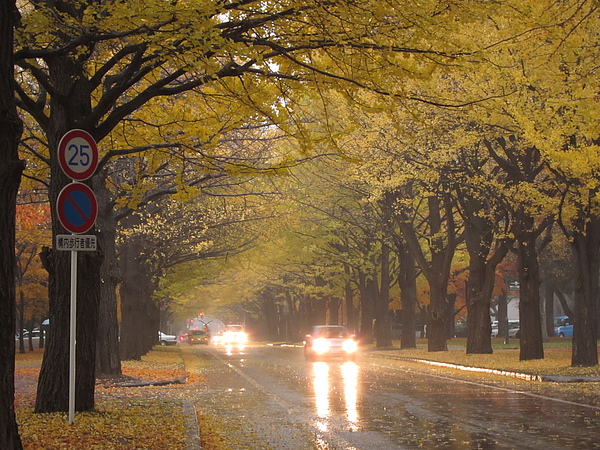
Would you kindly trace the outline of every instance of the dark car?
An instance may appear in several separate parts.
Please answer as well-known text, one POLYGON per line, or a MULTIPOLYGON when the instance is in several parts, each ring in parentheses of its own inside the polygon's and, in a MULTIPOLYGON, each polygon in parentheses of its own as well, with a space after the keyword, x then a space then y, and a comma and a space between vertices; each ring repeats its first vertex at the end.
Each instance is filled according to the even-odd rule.
POLYGON ((201 330, 191 330, 187 338, 188 342, 190 345, 199 344, 203 344, 208 345, 210 340, 209 336, 205 331, 201 330))
POLYGON ((322 358, 335 357, 340 357, 351 362, 355 360, 358 347, 357 343, 352 335, 348 331, 345 326, 333 325, 321 325, 313 327, 312 333, 305 336, 304 347, 304 354, 307 361, 314 361, 322 358))

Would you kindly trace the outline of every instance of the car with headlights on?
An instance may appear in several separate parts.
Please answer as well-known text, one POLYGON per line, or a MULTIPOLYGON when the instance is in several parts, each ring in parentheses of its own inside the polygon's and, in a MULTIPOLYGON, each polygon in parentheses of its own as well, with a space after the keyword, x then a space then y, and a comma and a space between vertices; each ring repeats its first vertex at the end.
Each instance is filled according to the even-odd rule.
POLYGON ((313 361, 335 357, 340 357, 345 360, 350 361, 354 361, 358 350, 358 344, 353 335, 351 335, 345 326, 337 325, 321 325, 313 327, 311 334, 306 335, 304 342, 304 356, 307 361, 313 361))
POLYGON ((247 333, 244 330, 242 325, 232 324, 230 325, 226 325, 225 330, 221 333, 219 337, 218 342, 225 345, 243 345, 247 343, 248 339, 247 333))

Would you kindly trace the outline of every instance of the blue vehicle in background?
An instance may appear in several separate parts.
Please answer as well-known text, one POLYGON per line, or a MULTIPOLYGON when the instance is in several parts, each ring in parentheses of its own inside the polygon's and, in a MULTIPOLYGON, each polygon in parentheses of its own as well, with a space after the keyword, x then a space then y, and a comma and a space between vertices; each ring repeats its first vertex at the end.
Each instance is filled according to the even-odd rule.
POLYGON ((555 336, 562 337, 573 337, 573 321, 567 316, 560 316, 554 318, 554 326, 555 336))

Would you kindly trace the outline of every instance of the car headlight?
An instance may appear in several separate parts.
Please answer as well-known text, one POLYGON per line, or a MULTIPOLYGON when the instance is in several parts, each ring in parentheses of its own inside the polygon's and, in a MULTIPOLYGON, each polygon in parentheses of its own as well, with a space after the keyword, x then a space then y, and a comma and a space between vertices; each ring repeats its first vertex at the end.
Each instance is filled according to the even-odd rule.
POLYGON ((353 353, 357 351, 357 344, 354 340, 350 339, 344 341, 342 347, 345 352, 349 353, 353 353))
POLYGON ((244 332, 240 332, 239 334, 238 332, 237 340, 239 343, 243 343, 247 342, 247 334, 244 332))
POLYGON ((316 353, 321 354, 326 353, 329 349, 329 342, 325 339, 317 339, 313 341, 312 348, 316 353))

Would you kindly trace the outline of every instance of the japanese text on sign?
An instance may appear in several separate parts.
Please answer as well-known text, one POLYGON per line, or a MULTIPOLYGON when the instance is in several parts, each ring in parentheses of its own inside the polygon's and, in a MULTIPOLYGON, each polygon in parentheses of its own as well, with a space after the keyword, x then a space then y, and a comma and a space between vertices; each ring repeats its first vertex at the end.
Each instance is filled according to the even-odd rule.
POLYGON ((95 251, 97 248, 97 239, 95 235, 57 235, 56 240, 56 245, 54 249, 64 251, 95 251))

